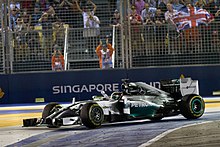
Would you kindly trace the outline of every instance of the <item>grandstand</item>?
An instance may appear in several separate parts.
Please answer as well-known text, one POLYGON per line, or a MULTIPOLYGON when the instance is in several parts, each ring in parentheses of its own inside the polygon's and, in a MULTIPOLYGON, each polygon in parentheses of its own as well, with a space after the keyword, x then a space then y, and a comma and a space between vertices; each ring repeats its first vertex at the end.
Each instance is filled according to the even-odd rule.
MULTIPOLYGON (((220 63, 220 55, 219 20, 219 16, 208 26, 202 25, 194 29, 190 29, 186 31, 182 31, 173 36, 169 34, 170 30, 169 25, 165 22, 159 25, 155 23, 150 23, 138 25, 133 25, 129 19, 131 3, 126 0, 116 1, 118 0, 92 0, 97 7, 95 14, 100 20, 99 35, 94 35, 94 29, 86 29, 83 26, 83 19, 82 14, 78 11, 74 0, 64 1, 57 0, 53 1, 31 0, 10 0, 6 3, 0 2, 2 11, 1 15, 0 54, 0 73, 7 73, 51 71, 51 58, 53 51, 53 45, 58 44, 61 48, 65 58, 65 62, 66 70, 78 70, 99 69, 99 63, 98 58, 95 53, 95 48, 99 45, 99 40, 105 38, 108 34, 110 42, 114 45, 115 50, 114 59, 115 68, 144 68, 162 66, 206 65, 215 65, 220 63), (112 18, 116 9, 118 9, 121 18, 119 27, 112 24, 112 18), (38 21, 45 11, 49 17, 42 22, 38 21), (93 55, 89 54, 89 50, 93 50, 93 55), (90 32, 90 34, 85 35, 86 30, 90 32), (18 23, 18 18, 22 20, 18 23)), ((88 0, 79 0, 80 7, 84 10, 87 6, 91 10, 94 8, 88 0)), ((211 4, 206 6, 206 8, 212 10, 211 4)))

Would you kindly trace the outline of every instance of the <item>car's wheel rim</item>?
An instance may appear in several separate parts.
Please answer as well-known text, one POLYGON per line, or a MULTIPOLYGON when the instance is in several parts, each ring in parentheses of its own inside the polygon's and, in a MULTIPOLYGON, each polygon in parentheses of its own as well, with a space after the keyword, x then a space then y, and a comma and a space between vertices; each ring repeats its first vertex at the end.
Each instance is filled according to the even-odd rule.
POLYGON ((200 99, 194 99, 191 104, 191 108, 194 113, 198 114, 202 112, 203 108, 202 107, 202 103, 200 99))
POLYGON ((97 123, 101 122, 102 118, 102 110, 98 107, 94 107, 91 111, 91 118, 93 118, 93 121, 97 123))

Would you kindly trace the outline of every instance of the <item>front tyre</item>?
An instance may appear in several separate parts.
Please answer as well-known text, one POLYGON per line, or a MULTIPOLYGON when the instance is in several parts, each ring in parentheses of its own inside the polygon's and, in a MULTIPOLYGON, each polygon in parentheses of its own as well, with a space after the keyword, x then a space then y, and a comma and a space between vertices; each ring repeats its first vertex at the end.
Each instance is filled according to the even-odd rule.
POLYGON ((61 108, 63 108, 58 104, 60 103, 52 102, 48 104, 44 107, 42 115, 42 117, 47 123, 48 124, 47 127, 50 128, 58 128, 61 126, 57 124, 58 125, 54 125, 52 122, 52 120, 48 119, 46 120, 47 117, 56 111, 57 111, 61 108))
POLYGON ((200 117, 204 114, 205 108, 205 103, 202 97, 198 95, 194 95, 195 94, 191 95, 187 95, 183 97, 180 103, 180 109, 181 113, 185 118, 190 119, 196 119, 200 117))
POLYGON ((97 128, 97 127, 101 126, 102 123, 104 119, 104 114, 102 108, 96 103, 86 103, 82 108, 80 113, 80 117, 83 124, 87 127, 91 129, 97 128))

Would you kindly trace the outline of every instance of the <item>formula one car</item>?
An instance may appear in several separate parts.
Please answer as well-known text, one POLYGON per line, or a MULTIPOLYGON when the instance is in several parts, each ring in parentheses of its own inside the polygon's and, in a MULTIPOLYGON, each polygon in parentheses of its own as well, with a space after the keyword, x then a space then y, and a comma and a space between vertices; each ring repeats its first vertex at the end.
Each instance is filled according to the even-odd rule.
POLYGON ((93 100, 74 102, 68 106, 63 107, 59 104, 54 102, 46 105, 43 110, 42 114, 42 118, 23 119, 23 127, 38 126, 45 125, 50 128, 57 128, 61 126, 71 125, 82 124, 89 128, 95 128, 100 127, 103 123, 110 122, 127 121, 129 120, 146 119, 157 121, 161 120, 164 117, 177 115, 182 114, 185 118, 190 119, 196 119, 202 116, 205 110, 205 104, 203 98, 199 95, 198 80, 193 80, 190 78, 179 78, 181 79, 168 80, 164 80, 160 82, 161 88, 159 89, 149 85, 143 82, 131 82, 125 79, 122 83, 120 92, 113 92, 109 97, 105 92, 101 92, 102 96, 97 96, 93 97, 93 100))

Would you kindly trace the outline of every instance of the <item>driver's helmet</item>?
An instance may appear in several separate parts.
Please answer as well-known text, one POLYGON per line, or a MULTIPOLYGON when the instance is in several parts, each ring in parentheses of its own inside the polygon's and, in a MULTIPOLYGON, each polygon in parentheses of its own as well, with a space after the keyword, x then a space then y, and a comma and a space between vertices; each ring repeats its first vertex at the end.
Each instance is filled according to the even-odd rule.
POLYGON ((139 92, 139 87, 134 83, 129 83, 128 86, 128 92, 131 94, 138 94, 139 92))

